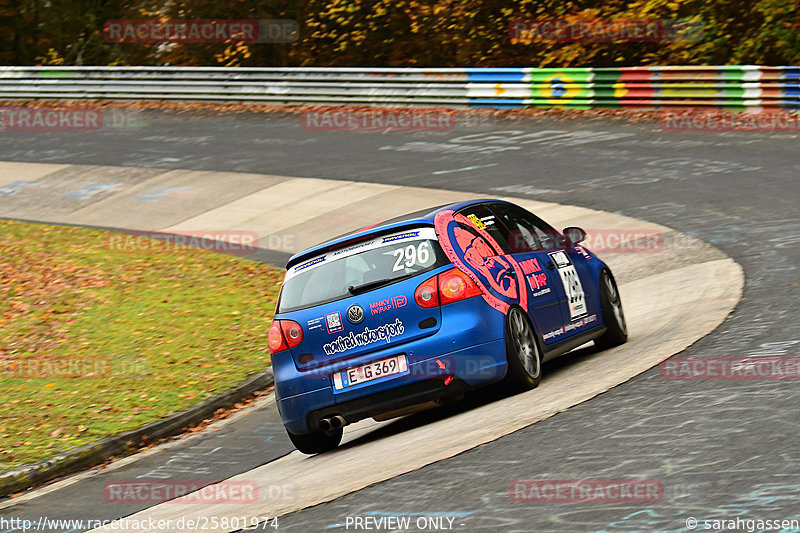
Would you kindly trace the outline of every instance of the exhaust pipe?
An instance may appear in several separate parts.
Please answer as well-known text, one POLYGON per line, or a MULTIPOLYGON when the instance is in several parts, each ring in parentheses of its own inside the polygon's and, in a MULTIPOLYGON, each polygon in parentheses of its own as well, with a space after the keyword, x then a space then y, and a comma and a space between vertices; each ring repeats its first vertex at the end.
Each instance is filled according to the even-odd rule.
POLYGON ((343 416, 339 415, 336 415, 330 419, 330 425, 333 429, 337 429, 342 427, 347 424, 347 423, 343 416))
POLYGON ((328 431, 338 429, 342 427, 348 423, 343 416, 339 415, 335 415, 335 416, 327 418, 320 419, 319 426, 322 431, 328 431))

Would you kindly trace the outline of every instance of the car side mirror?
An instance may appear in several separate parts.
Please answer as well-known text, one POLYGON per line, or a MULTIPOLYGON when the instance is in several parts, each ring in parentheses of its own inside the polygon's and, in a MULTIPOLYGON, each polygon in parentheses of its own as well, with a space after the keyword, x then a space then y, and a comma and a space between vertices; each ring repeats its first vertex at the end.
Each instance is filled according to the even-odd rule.
POLYGON ((587 235, 583 229, 579 227, 565 227, 562 232, 567 241, 570 246, 577 244, 585 240, 587 235))

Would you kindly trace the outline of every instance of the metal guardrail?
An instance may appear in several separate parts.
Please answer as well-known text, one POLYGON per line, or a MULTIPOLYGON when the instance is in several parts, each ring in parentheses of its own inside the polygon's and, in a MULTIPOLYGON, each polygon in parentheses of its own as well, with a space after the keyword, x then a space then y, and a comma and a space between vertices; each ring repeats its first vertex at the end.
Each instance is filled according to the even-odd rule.
POLYGON ((242 68, 208 67, 0 67, 0 100, 23 99, 85 99, 198 101, 297 104, 413 105, 459 107, 565 107, 572 108, 615 107, 634 108, 706 106, 736 108, 800 108, 800 67, 746 66, 681 66, 602 68, 242 68))

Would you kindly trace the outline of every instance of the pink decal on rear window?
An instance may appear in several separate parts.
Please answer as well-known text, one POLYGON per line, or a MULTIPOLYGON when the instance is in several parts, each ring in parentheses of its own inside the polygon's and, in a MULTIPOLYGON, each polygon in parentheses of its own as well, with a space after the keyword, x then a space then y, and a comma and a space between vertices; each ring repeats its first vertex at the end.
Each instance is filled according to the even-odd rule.
POLYGON ((465 273, 481 288, 484 300, 493 307, 507 315, 511 304, 517 304, 527 311, 527 291, 524 285, 524 276, 519 264, 511 255, 503 255, 502 249, 492 236, 485 230, 466 217, 448 209, 437 214, 435 218, 435 226, 437 235, 444 251, 453 264, 465 273), (512 270, 516 272, 516 276, 509 275, 512 270))

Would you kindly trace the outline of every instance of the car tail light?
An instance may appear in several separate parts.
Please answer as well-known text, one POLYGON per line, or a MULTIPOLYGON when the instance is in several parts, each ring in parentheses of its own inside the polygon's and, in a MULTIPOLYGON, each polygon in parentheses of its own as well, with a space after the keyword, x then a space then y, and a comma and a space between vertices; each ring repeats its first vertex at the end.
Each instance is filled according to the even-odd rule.
POLYGON ((269 331, 268 341, 270 352, 275 353, 288 349, 283 337, 278 320, 274 320, 269 331))
POLYGON ((435 307, 440 305, 444 305, 469 298, 481 295, 481 291, 474 281, 458 268, 454 268, 429 279, 424 282, 416 289, 414 297, 418 305, 425 308, 435 307))
POLYGON ((481 291, 474 281, 458 268, 454 268, 439 275, 439 292, 442 306, 446 304, 480 295, 481 291))
POLYGON ((416 302, 420 307, 427 308, 435 307, 439 306, 439 298, 437 286, 437 276, 433 276, 417 287, 414 296, 416 302))
POLYGON ((299 345, 303 339, 303 331, 300 325, 296 322, 289 320, 274 320, 270 329, 268 342, 271 353, 276 353, 299 345))
POLYGON ((280 325, 289 348, 293 348, 301 343, 303 339, 303 331, 300 325, 296 322, 288 320, 281 320, 280 325))

